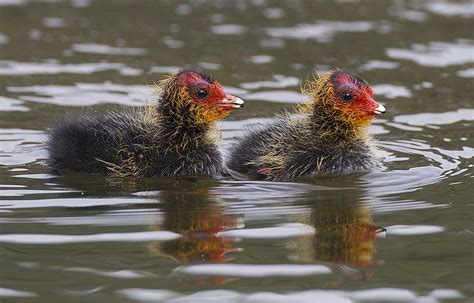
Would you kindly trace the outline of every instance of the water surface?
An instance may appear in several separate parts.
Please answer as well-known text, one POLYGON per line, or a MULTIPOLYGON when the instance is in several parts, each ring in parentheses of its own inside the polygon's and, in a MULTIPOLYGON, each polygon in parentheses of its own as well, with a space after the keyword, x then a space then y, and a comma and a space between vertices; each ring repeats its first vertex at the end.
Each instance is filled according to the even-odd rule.
POLYGON ((472 190, 474 108, 472 101, 474 39, 472 29, 473 6, 471 1, 192 1, 94 1, 90 0, 50 1, 0 0, 0 254, 0 302, 453 302, 468 302, 474 298, 472 190), (143 105, 152 99, 152 85, 178 66, 195 65, 205 69, 222 82, 228 92, 246 99, 246 106, 221 123, 224 150, 241 135, 243 128, 301 101, 300 84, 314 73, 340 68, 356 71, 375 87, 376 97, 389 111, 375 121, 372 130, 384 150, 383 169, 336 177, 281 183, 190 178, 146 179, 121 179, 77 174, 51 175, 45 166, 45 129, 62 115, 92 108, 98 111, 143 105))

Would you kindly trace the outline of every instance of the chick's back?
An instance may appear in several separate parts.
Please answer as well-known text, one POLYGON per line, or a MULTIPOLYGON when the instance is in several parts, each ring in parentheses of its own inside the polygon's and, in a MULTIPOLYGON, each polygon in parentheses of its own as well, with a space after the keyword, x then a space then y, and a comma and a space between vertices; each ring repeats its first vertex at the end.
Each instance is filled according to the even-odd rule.
POLYGON ((124 141, 128 138, 135 138, 139 136, 140 129, 137 125, 136 121, 139 117, 138 112, 117 113, 100 114, 92 113, 82 115, 77 117, 65 117, 58 121, 55 127, 49 131, 48 138, 49 166, 54 169, 60 170, 65 169, 82 172, 95 173, 100 173, 107 172, 107 166, 104 162, 114 163, 119 150, 124 141))

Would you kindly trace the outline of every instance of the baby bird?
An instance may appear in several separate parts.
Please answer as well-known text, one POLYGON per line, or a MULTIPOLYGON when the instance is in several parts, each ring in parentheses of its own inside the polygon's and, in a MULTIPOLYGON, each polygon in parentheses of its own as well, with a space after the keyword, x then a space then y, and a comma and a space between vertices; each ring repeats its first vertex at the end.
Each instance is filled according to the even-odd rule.
POLYGON ((296 111, 297 115, 284 114, 278 117, 276 122, 267 124, 251 132, 231 148, 227 165, 230 171, 245 174, 252 178, 276 181, 287 181, 302 177, 311 177, 365 170, 378 164, 375 154, 376 149, 371 136, 368 132, 368 127, 375 116, 385 112, 385 108, 374 100, 373 91, 366 81, 358 76, 345 71, 333 71, 322 77, 308 82, 303 91, 310 96, 312 102, 300 104, 296 111))
POLYGON ((49 156, 48 165, 56 171, 64 170, 117 176, 219 176, 222 172, 222 160, 213 131, 217 121, 226 117, 232 111, 243 106, 244 102, 235 96, 227 95, 217 81, 199 71, 191 69, 182 69, 156 84, 159 98, 146 107, 120 112, 109 112, 102 114, 85 114, 72 118, 64 118, 50 131, 47 146, 49 156))

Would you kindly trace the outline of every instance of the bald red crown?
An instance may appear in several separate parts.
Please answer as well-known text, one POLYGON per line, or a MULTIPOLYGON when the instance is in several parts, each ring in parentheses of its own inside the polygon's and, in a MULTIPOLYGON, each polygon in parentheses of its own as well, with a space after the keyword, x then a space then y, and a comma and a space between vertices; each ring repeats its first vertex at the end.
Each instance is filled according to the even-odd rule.
POLYGON ((345 71, 338 71, 331 74, 330 81, 334 88, 337 101, 344 104, 363 115, 373 116, 384 111, 378 112, 376 111, 382 108, 380 104, 375 101, 373 95, 373 90, 365 80, 358 76, 345 71))

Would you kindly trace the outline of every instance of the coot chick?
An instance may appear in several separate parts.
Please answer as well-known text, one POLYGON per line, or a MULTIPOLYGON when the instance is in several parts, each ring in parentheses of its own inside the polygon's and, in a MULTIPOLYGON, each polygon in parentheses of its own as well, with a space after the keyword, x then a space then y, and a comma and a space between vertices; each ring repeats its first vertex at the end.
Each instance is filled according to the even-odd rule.
POLYGON ((277 117, 276 122, 267 124, 251 131, 239 142, 231 148, 227 165, 230 171, 245 174, 251 178, 278 181, 286 181, 301 177, 311 177, 365 170, 379 163, 375 155, 376 150, 372 137, 368 132, 368 127, 375 116, 385 112, 385 108, 374 100, 373 91, 367 82, 358 76, 345 71, 338 70, 308 82, 303 91, 311 97, 311 102, 300 104, 296 111, 296 115, 284 114, 277 117))
POLYGON ((76 117, 63 118, 49 133, 49 139, 47 143, 49 154, 49 166, 57 171, 65 170, 116 176, 219 176, 222 171, 222 158, 217 146, 216 137, 213 133, 217 121, 226 117, 232 110, 242 107, 244 102, 239 98, 226 94, 219 82, 195 69, 182 69, 157 83, 158 98, 146 107, 119 112, 109 112, 101 114, 82 114, 76 117))

